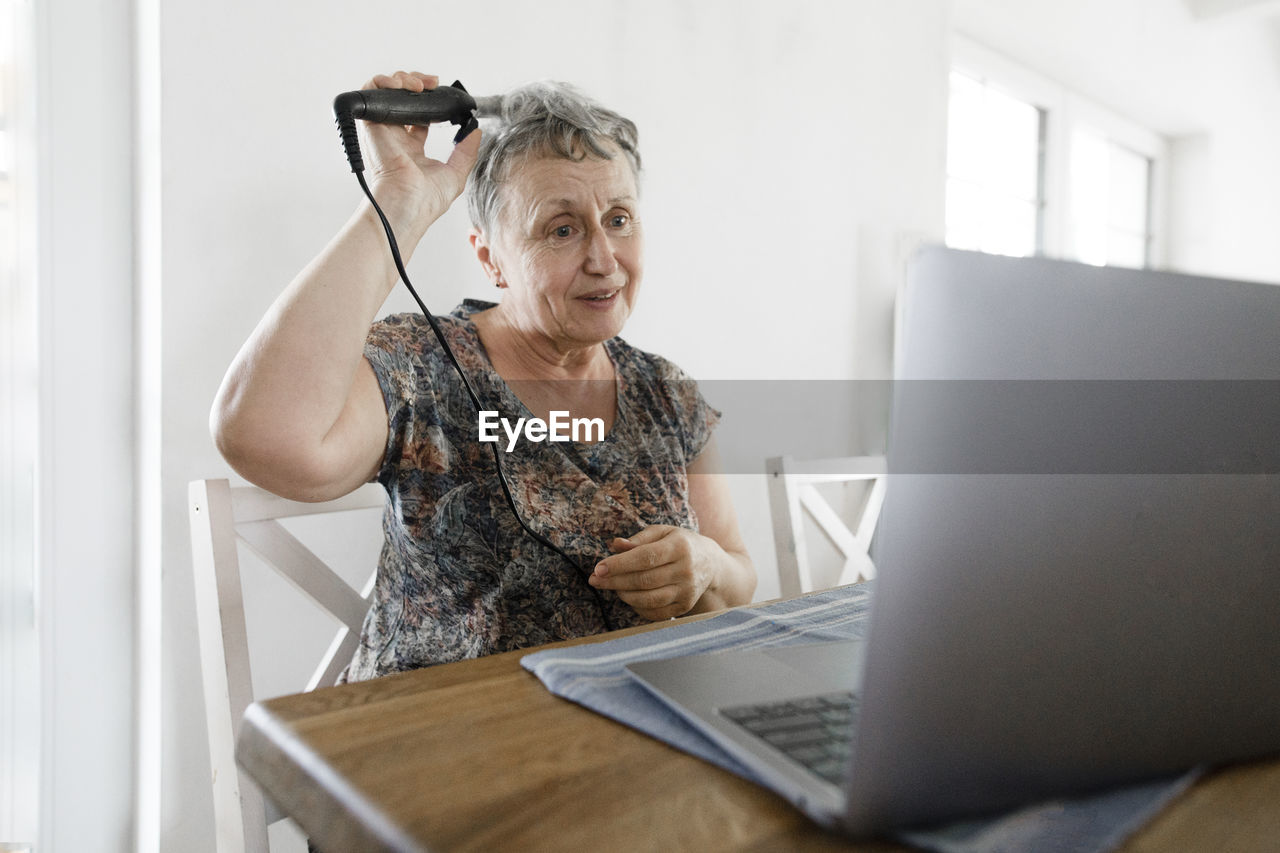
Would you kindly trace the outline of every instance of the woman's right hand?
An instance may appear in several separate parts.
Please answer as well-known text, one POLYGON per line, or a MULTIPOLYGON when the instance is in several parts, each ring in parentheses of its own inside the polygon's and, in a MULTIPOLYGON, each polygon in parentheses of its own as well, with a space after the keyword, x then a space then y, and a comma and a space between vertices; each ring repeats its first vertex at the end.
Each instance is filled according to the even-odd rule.
MULTIPOLYGON (((464 190, 467 178, 476 161, 481 134, 478 128, 454 146, 447 160, 443 162, 426 156, 424 149, 430 128, 361 122, 365 142, 362 147, 365 158, 370 167, 371 190, 385 212, 401 225, 423 231, 444 212, 464 190)), ((361 88, 403 89, 417 93, 439 86, 438 76, 402 71, 389 75, 376 75, 361 88)))

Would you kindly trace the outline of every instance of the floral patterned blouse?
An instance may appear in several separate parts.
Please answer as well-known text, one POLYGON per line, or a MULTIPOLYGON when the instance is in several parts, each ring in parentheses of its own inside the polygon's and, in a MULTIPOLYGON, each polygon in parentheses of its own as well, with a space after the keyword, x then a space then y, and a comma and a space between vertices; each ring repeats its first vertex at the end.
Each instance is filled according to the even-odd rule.
MULTIPOLYGON (((360 645, 343 680, 363 680, 392 672, 531 646, 638 624, 645 621, 611 591, 594 589, 586 581, 598 561, 611 553, 606 542, 658 523, 698 529, 689 499, 686 469, 705 447, 720 416, 701 396, 695 383, 675 365, 615 338, 603 343, 617 373, 617 411, 611 431, 596 444, 519 440, 509 452, 506 433, 498 427, 500 457, 514 501, 526 523, 573 559, 573 565, 522 530, 501 491, 491 444, 480 442, 477 411, 423 316, 400 313, 374 324, 364 350, 381 387, 391 426, 383 463, 376 477, 390 497, 383 524, 385 536, 371 608, 364 622, 360 645)), ((511 423, 532 415, 492 367, 469 316, 493 305, 468 299, 450 315, 436 320, 486 409, 496 410, 511 423)))

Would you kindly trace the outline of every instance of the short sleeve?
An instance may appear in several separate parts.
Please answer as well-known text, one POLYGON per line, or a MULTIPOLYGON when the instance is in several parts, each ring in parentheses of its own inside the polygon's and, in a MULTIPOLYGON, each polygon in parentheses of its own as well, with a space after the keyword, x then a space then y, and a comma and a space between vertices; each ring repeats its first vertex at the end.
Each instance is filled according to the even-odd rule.
POLYGON ((381 390, 388 417, 388 440, 382 464, 374 479, 386 485, 393 478, 410 443, 416 406, 427 396, 422 387, 428 376, 420 351, 422 336, 413 315, 401 314, 387 317, 372 326, 365 342, 364 356, 371 366, 381 390))
POLYGON ((658 374, 672 408, 672 413, 679 428, 680 439, 686 464, 692 463, 704 450, 723 414, 705 400, 696 381, 675 364, 663 358, 654 356, 658 374))

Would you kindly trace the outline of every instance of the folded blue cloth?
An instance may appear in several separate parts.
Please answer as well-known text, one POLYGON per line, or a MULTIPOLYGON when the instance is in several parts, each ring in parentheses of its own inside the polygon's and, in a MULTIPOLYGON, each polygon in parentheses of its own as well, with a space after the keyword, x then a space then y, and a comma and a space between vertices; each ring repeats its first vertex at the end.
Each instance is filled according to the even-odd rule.
MULTIPOLYGON (((607 641, 534 653, 523 657, 522 666, 537 676, 551 692, 623 723, 754 782, 761 782, 753 773, 696 730, 630 678, 624 669, 628 663, 706 652, 861 638, 866 630, 872 584, 868 583, 821 592, 759 607, 734 609, 712 618, 607 641)), ((1038 804, 996 819, 963 822, 935 830, 900 833, 900 841, 940 853, 1008 853, 1031 850, 1052 853, 1098 853, 1111 850, 1195 780, 1197 772, 1179 778, 1120 789, 1096 796, 1038 804)))

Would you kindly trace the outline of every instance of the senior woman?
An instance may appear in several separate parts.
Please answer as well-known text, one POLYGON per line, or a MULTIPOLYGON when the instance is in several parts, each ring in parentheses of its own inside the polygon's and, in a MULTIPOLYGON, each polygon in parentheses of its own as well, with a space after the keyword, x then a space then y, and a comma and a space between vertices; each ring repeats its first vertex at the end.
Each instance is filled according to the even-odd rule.
MULTIPOLYGON (((598 429, 571 442, 501 441, 502 463, 514 507, 543 543, 522 529, 503 493, 491 445, 480 441, 477 412, 452 364, 422 316, 410 313, 372 322, 398 278, 373 207, 364 204, 323 251, 278 298, 231 365, 214 405, 211 424, 218 447, 238 473, 277 494, 300 500, 330 500, 374 479, 390 494, 373 602, 347 679, 353 680, 745 603, 755 590, 755 579, 717 463, 711 434, 718 417, 678 367, 617 337, 636 302, 643 272, 643 235, 636 188, 640 164, 634 124, 560 84, 537 84, 506 95, 502 120, 457 142, 445 163, 425 156, 426 128, 366 125, 372 190, 407 256, 468 184, 472 247, 484 273, 502 294, 497 304, 468 300, 438 323, 483 405, 515 423, 519 417, 551 420, 553 411, 596 421, 598 429)), ((428 89, 439 85, 436 76, 402 72, 376 76, 364 88, 428 89)))

